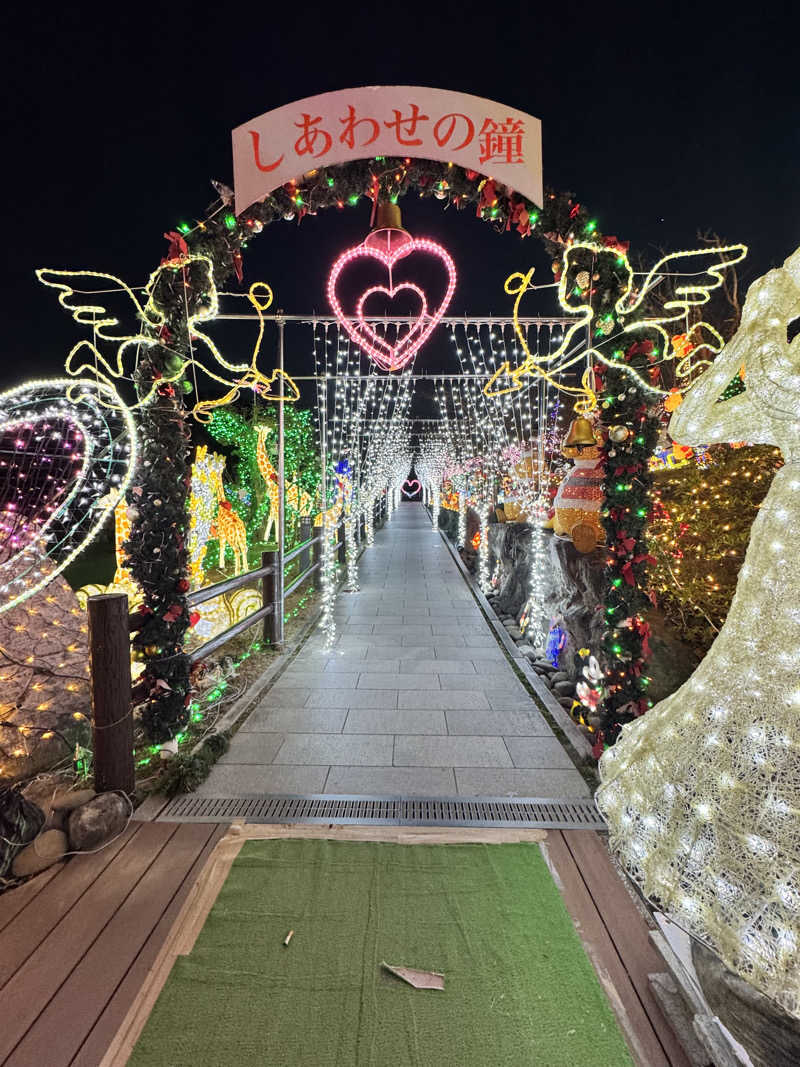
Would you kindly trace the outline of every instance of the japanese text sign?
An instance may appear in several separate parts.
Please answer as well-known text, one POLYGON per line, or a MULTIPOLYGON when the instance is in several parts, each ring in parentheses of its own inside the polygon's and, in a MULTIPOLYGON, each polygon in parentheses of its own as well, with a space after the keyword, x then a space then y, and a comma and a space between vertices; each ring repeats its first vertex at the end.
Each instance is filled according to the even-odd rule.
POLYGON ((541 207, 543 196, 540 120, 512 108, 468 94, 422 87, 381 86, 335 91, 307 98, 267 113, 236 128, 232 133, 236 213, 240 212, 285 183, 319 167, 377 156, 403 156, 449 162, 492 178, 518 192, 541 207))

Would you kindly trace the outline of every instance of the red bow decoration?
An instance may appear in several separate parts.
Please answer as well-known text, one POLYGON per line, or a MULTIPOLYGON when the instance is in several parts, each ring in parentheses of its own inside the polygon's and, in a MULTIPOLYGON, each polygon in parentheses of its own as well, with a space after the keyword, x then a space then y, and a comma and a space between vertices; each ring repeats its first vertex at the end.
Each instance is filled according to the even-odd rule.
POLYGON ((515 225, 521 236, 525 237, 531 235, 530 215, 522 202, 518 202, 514 204, 505 229, 509 229, 511 224, 515 225))
POLYGON ((655 346, 653 341, 648 339, 632 343, 625 352, 627 358, 640 354, 647 356, 651 355, 655 346))
POLYGON ((479 218, 482 211, 486 208, 493 207, 497 202, 497 197, 496 184, 494 179, 488 179, 484 184, 482 188, 476 214, 479 218))
POLYGON ((649 643, 649 638, 651 631, 649 624, 642 619, 637 617, 633 625, 633 630, 638 634, 641 639, 642 645, 642 655, 645 660, 652 655, 649 643))
POLYGON ((640 563, 644 561, 652 565, 656 563, 656 559, 650 555, 645 553, 634 557, 632 560, 626 562, 621 569, 621 573, 627 584, 631 586, 635 585, 635 579, 631 565, 640 563))
POLYGON ((179 580, 177 584, 177 588, 179 592, 187 592, 189 589, 189 581, 184 578, 179 580))
POLYGON ((178 232, 174 231, 169 231, 162 236, 169 242, 169 246, 167 256, 161 260, 161 266, 170 262, 188 255, 188 247, 182 235, 178 232))
POLYGON ((619 554, 630 552, 632 552, 635 546, 635 539, 627 535, 626 531, 622 530, 617 536, 618 541, 620 541, 620 545, 616 549, 619 554))
POLYGON ((175 603, 170 606, 163 616, 163 620, 168 623, 173 623, 180 617, 183 612, 183 608, 181 604, 175 603))
POLYGON ((602 238, 603 245, 607 248, 617 251, 622 254, 626 254, 630 246, 630 241, 621 241, 615 236, 606 236, 602 238))

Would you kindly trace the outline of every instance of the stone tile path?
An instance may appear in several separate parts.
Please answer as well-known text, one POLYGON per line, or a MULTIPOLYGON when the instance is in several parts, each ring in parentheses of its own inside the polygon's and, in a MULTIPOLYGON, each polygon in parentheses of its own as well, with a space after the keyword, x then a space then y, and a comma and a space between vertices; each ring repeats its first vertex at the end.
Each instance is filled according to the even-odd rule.
POLYGON ((215 796, 280 793, 317 794, 576 797, 589 795, 588 787, 515 674, 445 546, 420 503, 404 503, 375 538, 375 544, 362 555, 359 568, 361 593, 339 595, 336 606, 337 636, 334 646, 326 651, 321 633, 313 634, 259 704, 199 792, 215 796))

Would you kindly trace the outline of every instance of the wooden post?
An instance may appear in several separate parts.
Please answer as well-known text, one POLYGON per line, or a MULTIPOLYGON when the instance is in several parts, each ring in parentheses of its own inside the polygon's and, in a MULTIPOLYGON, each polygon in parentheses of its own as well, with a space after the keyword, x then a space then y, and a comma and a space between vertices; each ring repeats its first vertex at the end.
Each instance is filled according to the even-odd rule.
POLYGON ((262 578, 262 606, 266 607, 271 605, 274 610, 263 619, 263 633, 264 641, 270 645, 275 651, 283 651, 283 619, 282 586, 280 569, 282 558, 281 553, 276 550, 262 552, 262 567, 272 567, 271 572, 262 578))
POLYGON ((132 795, 135 787, 133 728, 131 693, 130 645, 128 597, 122 593, 91 596, 88 600, 89 655, 93 740, 94 783, 97 793, 116 790, 132 795))
MULTIPOLYGON (((307 542, 312 537, 312 520, 310 516, 306 516, 300 518, 300 527, 299 536, 301 544, 307 542)), ((311 559, 310 550, 307 546, 299 555, 299 573, 302 574, 308 569, 311 564, 311 559)))
POLYGON ((337 548, 338 558, 338 562, 341 564, 346 564, 346 539, 344 518, 337 527, 338 550, 337 548))
POLYGON ((321 562, 322 560, 322 541, 320 536, 312 546, 312 561, 316 568, 312 576, 313 587, 317 591, 321 590, 322 584, 321 562))

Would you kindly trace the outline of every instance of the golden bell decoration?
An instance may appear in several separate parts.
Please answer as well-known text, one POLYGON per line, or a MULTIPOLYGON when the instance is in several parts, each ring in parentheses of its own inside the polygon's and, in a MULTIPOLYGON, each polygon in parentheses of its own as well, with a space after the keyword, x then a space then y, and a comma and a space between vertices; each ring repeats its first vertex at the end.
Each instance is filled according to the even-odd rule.
POLYGON ((388 201, 379 200, 376 209, 375 221, 371 232, 364 241, 365 246, 387 253, 410 243, 412 239, 408 232, 403 229, 401 211, 399 205, 388 201))
POLYGON ((595 437, 592 424, 589 420, 583 417, 577 417, 571 422, 567 436, 564 442, 564 447, 587 446, 596 446, 598 443, 595 437))

